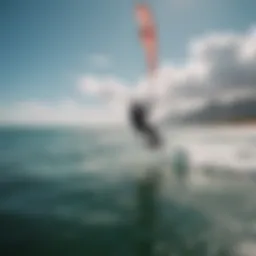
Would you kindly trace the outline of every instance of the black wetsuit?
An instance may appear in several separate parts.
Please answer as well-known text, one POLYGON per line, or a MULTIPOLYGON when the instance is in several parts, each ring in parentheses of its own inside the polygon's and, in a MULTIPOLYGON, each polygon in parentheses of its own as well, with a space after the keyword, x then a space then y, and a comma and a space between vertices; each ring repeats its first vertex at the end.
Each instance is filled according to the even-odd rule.
POLYGON ((155 148, 159 147, 161 144, 160 136, 159 135, 155 128, 153 127, 149 124, 147 119, 148 115, 148 109, 146 105, 138 103, 133 103, 130 108, 130 121, 134 129, 142 134, 146 136, 148 144, 150 147, 155 148))

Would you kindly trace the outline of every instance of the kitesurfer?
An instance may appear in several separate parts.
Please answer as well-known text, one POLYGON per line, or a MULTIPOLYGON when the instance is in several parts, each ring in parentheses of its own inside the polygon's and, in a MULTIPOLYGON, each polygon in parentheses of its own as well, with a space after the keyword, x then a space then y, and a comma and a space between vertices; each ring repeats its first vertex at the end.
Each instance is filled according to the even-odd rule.
MULTIPOLYGON (((147 4, 141 4, 136 4, 135 11, 139 32, 139 36, 146 55, 146 59, 148 70, 149 79, 150 85, 154 83, 155 74, 157 67, 157 37, 155 24, 152 12, 147 4)), ((149 122, 149 117, 151 110, 151 106, 149 106, 150 101, 145 102, 141 101, 132 102, 129 111, 129 117, 131 126, 140 134, 145 138, 148 146, 155 149, 161 147, 162 142, 160 138, 159 133, 155 127, 149 122)))
POLYGON ((145 137, 148 146, 155 149, 160 147, 162 143, 161 142, 160 136, 156 128, 151 124, 150 124, 148 119, 149 117, 149 108, 146 103, 136 101, 131 104, 129 111, 129 115, 130 123, 134 130, 138 132, 140 134, 145 137))

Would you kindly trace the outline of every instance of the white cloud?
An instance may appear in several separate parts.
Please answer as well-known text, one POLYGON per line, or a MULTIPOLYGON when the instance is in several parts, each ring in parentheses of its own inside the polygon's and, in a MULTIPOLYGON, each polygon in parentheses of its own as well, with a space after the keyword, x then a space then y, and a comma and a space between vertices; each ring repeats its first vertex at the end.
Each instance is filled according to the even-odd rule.
POLYGON ((72 100, 68 99, 57 103, 52 104, 48 102, 40 102, 34 101, 19 102, 15 104, 8 106, 4 106, 0 107, 0 123, 5 124, 32 125, 42 125, 46 124, 53 125, 103 125, 107 124, 114 125, 118 125, 124 123, 123 116, 120 110, 116 110, 110 107, 99 108, 91 107, 85 105, 79 104, 72 100))
POLYGON ((109 56, 102 54, 94 54, 90 56, 89 59, 90 64, 91 64, 95 67, 100 69, 104 69, 109 68, 112 66, 112 62, 110 56, 109 56))
MULTIPOLYGON (((172 63, 165 64, 159 68, 158 75, 155 80, 152 92, 156 97, 161 99, 156 110, 156 115, 159 118, 168 115, 187 113, 203 107, 210 99, 214 97, 220 100, 228 102, 255 95, 256 91, 256 28, 252 28, 244 33, 225 32, 227 33, 213 33, 203 37, 191 41, 188 46, 188 55, 183 64, 178 66, 172 63)), ((41 122, 65 122, 70 123, 78 122, 88 123, 121 122, 125 120, 126 108, 131 98, 144 96, 147 92, 148 81, 143 77, 137 82, 137 86, 129 86, 121 80, 113 76, 106 76, 86 75, 78 80, 78 88, 81 93, 106 100, 104 107, 100 107, 93 109, 77 103, 73 101, 62 102, 53 106, 49 104, 37 102, 21 103, 1 110, 0 121, 41 122)))
MULTIPOLYGON (((171 63, 165 65, 159 68, 158 75, 154 82, 154 86, 152 91, 155 96, 161 98, 161 103, 157 112, 168 114, 178 114, 186 112, 190 112, 205 105, 209 99, 215 97, 220 100, 227 101, 237 100, 253 94, 256 90, 256 37, 255 28, 252 28, 242 34, 232 32, 214 33, 208 35, 191 41, 188 47, 188 56, 183 65, 177 66, 171 63)), ((92 91, 90 87, 97 87, 98 91, 94 89, 94 93, 103 96, 104 91, 111 91, 111 96, 115 95, 116 99, 127 93, 125 86, 121 81, 116 81, 115 86, 111 86, 106 82, 91 80, 86 76, 84 79, 84 92, 88 92, 92 91)), ((148 81, 142 78, 133 91, 129 91, 130 95, 136 96, 145 94, 147 87, 148 81)))
POLYGON ((193 62, 197 61, 208 66, 208 74, 203 82, 203 86, 209 85, 217 89, 222 88, 236 88, 244 87, 248 88, 255 87, 256 83, 256 35, 251 29, 244 34, 226 33, 217 33, 193 42, 190 46, 191 59, 193 62))
POLYGON ((130 92, 129 86, 128 86, 122 81, 112 76, 107 76, 101 77, 97 76, 87 75, 87 76, 80 78, 78 82, 78 87, 80 91, 86 94, 94 96, 99 97, 108 101, 118 101, 118 100, 127 98, 130 92))

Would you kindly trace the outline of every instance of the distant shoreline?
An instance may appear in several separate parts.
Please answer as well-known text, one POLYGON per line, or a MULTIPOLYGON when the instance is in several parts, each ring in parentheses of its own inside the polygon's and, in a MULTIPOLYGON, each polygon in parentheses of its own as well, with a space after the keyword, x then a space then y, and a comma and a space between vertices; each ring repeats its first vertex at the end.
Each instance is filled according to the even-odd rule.
POLYGON ((239 126, 256 126, 256 120, 239 120, 227 121, 229 120, 225 121, 217 122, 213 123, 209 123, 211 124, 215 126, 215 125, 220 126, 228 126, 232 125, 239 126))
POLYGON ((236 120, 232 121, 228 121, 210 122, 187 122, 181 122, 169 124, 165 125, 167 128, 170 124, 173 127, 178 127, 178 128, 182 127, 193 128, 231 128, 229 127, 236 128, 254 128, 254 126, 256 130, 256 120, 251 120, 245 121, 236 120))
POLYGON ((241 121, 237 120, 235 121, 230 121, 212 122, 205 122, 199 123, 201 122, 195 123, 188 123, 182 124, 188 126, 193 126, 210 127, 244 127, 255 127, 256 129, 256 120, 245 121, 241 121))

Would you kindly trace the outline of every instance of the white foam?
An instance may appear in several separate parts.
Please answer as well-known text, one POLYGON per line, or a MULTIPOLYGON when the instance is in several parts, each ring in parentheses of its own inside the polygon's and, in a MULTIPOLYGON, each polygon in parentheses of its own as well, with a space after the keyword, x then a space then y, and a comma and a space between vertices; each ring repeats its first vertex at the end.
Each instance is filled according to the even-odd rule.
POLYGON ((172 141, 170 145, 173 149, 177 145, 181 146, 189 152, 193 166, 201 165, 206 163, 210 164, 226 166, 237 169, 246 168, 255 168, 256 171, 256 148, 251 145, 252 138, 256 138, 256 129, 248 128, 225 128, 221 129, 211 128, 193 128, 189 129, 182 129, 179 131, 173 131, 168 134, 169 141, 172 141), (244 152, 250 157, 240 157, 238 153, 244 152))
POLYGON ((244 256, 256 256, 256 242, 250 241, 248 241, 243 243, 238 247, 238 251, 239 255, 244 256))

